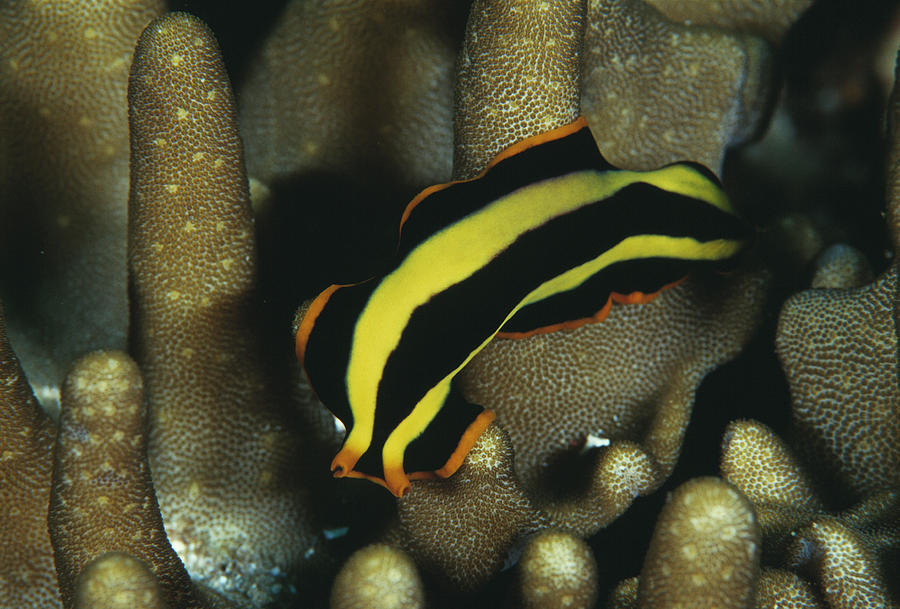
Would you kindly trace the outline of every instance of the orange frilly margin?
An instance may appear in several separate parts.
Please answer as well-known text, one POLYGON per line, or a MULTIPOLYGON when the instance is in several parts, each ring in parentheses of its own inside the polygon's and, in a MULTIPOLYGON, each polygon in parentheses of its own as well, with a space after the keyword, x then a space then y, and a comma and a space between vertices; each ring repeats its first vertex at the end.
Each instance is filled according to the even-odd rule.
POLYGON ((331 466, 335 478, 349 477, 368 480, 384 487, 398 498, 404 496, 411 488, 410 481, 441 478, 447 478, 456 472, 474 445, 490 423, 496 418, 493 410, 484 410, 467 428, 461 437, 458 445, 442 467, 435 471, 422 471, 407 473, 401 467, 386 469, 384 478, 377 477, 354 470, 353 468, 361 455, 353 455, 343 449, 335 456, 331 466))

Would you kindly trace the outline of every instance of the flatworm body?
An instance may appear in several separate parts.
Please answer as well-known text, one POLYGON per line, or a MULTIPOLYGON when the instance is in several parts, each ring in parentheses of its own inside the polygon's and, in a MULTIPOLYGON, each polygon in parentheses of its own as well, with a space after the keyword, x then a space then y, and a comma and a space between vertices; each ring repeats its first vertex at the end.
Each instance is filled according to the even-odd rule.
POLYGON ((402 217, 398 250, 385 274, 362 283, 328 288, 311 303, 297 331, 297 353, 319 398, 349 429, 343 447, 331 464, 335 475, 366 478, 382 484, 399 497, 409 489, 409 480, 453 474, 494 414, 462 399, 451 380, 495 336, 522 337, 603 320, 612 302, 643 303, 699 267, 720 267, 738 253, 749 234, 748 228, 733 212, 715 177, 699 164, 679 163, 646 173, 615 169, 602 157, 584 119, 518 143, 497 156, 483 173, 474 179, 429 187, 410 202, 402 217))

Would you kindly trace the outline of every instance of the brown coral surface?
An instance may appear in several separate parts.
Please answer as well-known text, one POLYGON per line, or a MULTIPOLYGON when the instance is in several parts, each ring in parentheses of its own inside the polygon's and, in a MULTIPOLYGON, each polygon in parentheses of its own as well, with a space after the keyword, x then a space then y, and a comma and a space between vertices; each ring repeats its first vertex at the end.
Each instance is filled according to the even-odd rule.
POLYGON ((676 0, 484 0, 436 5, 418 0, 282 0, 252 4, 172 0, 167 8, 195 10, 205 21, 173 12, 139 33, 163 7, 148 1, 0 0, 0 280, 12 341, 0 336, 0 607, 130 606, 279 608, 372 605, 365 597, 431 607, 588 606, 618 585, 607 606, 665 606, 686 591, 726 606, 835 607, 897 604, 896 568, 900 534, 896 472, 896 282, 883 252, 900 243, 896 192, 900 137, 891 131, 889 195, 884 197, 882 61, 894 12, 830 0, 794 0, 683 2, 676 0), (396 219, 417 188, 474 173, 507 144, 586 114, 605 156, 624 167, 652 167, 684 158, 705 164, 722 178, 729 196, 758 229, 759 241, 730 275, 693 277, 644 306, 616 306, 606 321, 574 332, 492 344, 463 376, 469 393, 499 413, 454 477, 418 482, 399 502, 366 481, 329 480, 327 467, 341 434, 299 378, 288 329, 294 308, 329 283, 364 279, 396 245, 396 219), (69 377, 76 386, 89 359, 100 363, 82 389, 67 388, 60 436, 33 396, 50 397, 77 356, 96 348, 119 349, 128 347, 141 375, 124 355, 92 354, 69 377), (823 246, 848 241, 859 253, 840 252, 809 269, 823 246), (786 374, 775 359, 775 309, 792 294, 777 339, 786 374), (696 477, 715 474, 723 431, 722 481, 696 477), (125 227, 129 148, 132 188, 125 227), (727 525, 693 536, 710 519, 727 525), (148 427, 136 394, 143 383, 148 427), (887 197, 891 236, 880 215, 887 197), (761 144, 746 142, 768 128, 761 144))

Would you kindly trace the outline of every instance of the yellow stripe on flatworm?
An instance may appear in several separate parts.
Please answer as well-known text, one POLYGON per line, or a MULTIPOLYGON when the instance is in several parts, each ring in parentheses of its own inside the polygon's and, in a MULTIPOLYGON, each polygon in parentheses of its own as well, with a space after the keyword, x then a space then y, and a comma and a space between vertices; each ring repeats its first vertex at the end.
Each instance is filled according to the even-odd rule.
MULTIPOLYGON (((650 184, 664 190, 703 200, 723 210, 730 211, 727 198, 715 185, 689 167, 674 165, 652 172, 604 171, 585 170, 546 180, 515 191, 432 235, 411 252, 399 267, 386 276, 371 296, 355 326, 347 373, 347 391, 354 422, 343 448, 350 454, 362 455, 371 443, 379 383, 389 357, 399 343, 403 332, 415 309, 454 284, 462 282, 512 244, 522 233, 542 225, 557 216, 571 212, 589 204, 601 204, 618 190, 638 182, 650 184)), ((384 456, 393 463, 402 461, 402 452, 436 414, 447 394, 451 378, 491 339, 491 335, 449 375, 436 384, 391 434, 384 447, 384 456)), ((658 237, 661 241, 653 241, 650 236, 635 236, 595 259, 605 261, 597 270, 615 261, 645 257, 642 251, 658 257, 672 252, 678 257, 687 257, 691 240, 658 237)), ((590 262, 541 285, 523 305, 567 288, 562 287, 567 281, 587 279, 590 262)), ((724 243, 712 242, 704 258, 722 258, 724 243)), ((735 252, 740 245, 733 243, 735 252)))

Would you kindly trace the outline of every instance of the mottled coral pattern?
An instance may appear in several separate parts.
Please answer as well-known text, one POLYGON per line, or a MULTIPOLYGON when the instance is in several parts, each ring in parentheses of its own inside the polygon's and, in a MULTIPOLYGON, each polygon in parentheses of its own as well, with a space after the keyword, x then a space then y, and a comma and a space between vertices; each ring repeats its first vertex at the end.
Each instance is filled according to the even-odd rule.
POLYGON ((771 41, 778 42, 791 25, 813 4, 813 0, 708 0, 702 3, 691 0, 648 0, 648 2, 674 21, 700 25, 713 25, 724 29, 750 32, 761 35, 771 41))
POLYGON ((129 225, 129 266, 131 277, 133 350, 144 376, 149 409, 150 463, 168 536, 194 576, 215 588, 237 576, 256 582, 248 589, 227 591, 245 601, 269 599, 288 570, 297 569, 315 538, 305 521, 307 490, 294 467, 302 461, 294 411, 285 384, 278 388, 267 372, 267 356, 255 327, 255 242, 246 175, 230 85, 214 37, 202 22, 186 14, 170 14, 151 24, 138 41, 129 87, 132 152, 132 176, 129 225))
POLYGON ((755 582, 758 575, 760 550, 760 531, 752 506, 742 493, 727 483, 715 478, 698 478, 684 484, 675 491, 660 515, 641 573, 638 591, 638 606, 652 609, 657 607, 698 606, 740 608, 749 606, 753 598, 755 582))
POLYGON ((892 268, 871 284, 859 289, 827 289, 807 291, 794 296, 785 305, 780 316, 777 347, 792 393, 794 422, 810 457, 854 492, 871 491, 900 485, 900 397, 897 380, 897 338, 893 321, 893 305, 896 289, 896 271, 892 268))
POLYGON ((852 6, 833 29, 820 22, 841 4, 801 0, 584 0, 483 0, 435 5, 426 1, 295 0, 234 6, 207 0, 171 1, 207 15, 224 46, 224 62, 213 34, 197 17, 173 12, 143 28, 166 7, 156 1, 0 0, 0 290, 9 318, 0 327, 0 602, 2 607, 338 607, 733 607, 790 608, 898 607, 897 554, 900 538, 896 326, 900 300, 889 248, 900 246, 900 106, 896 92, 888 108, 888 173, 881 173, 882 64, 895 59, 887 9, 875 25, 864 3, 852 6), (616 306, 605 323, 525 341, 496 341, 465 374, 466 390, 499 413, 454 477, 418 482, 399 502, 366 481, 329 480, 328 463, 342 434, 302 381, 290 350, 290 310, 324 283, 367 274, 396 240, 379 235, 419 187, 479 172, 494 154, 516 140, 570 121, 585 113, 604 154, 616 164, 642 169, 689 158, 721 176, 729 196, 758 228, 760 240, 729 274, 692 277, 645 306, 616 306), (53 404, 65 373, 78 360, 64 387, 59 432, 34 399, 53 404), (889 237, 853 231, 857 224, 882 227, 876 204, 885 197, 889 237), (767 145, 748 155, 744 143, 768 127, 767 145), (846 223, 829 216, 829 199, 844 199, 846 223), (807 267, 824 247, 842 239, 860 251, 836 247, 807 267))
POLYGON ((467 37, 460 54, 457 82, 453 171, 454 179, 467 179, 480 172, 494 156, 514 143, 571 122, 579 115, 579 68, 584 18, 584 2, 569 0, 534 1, 528 0, 505 0, 498 2, 476 0, 470 12, 467 37))
POLYGON ((770 85, 764 76, 772 59, 768 45, 755 37, 673 23, 652 7, 638 0, 590 0, 585 34, 581 102, 582 110, 590 123, 600 149, 613 165, 629 169, 644 170, 687 159, 701 163, 719 173, 725 149, 749 137, 759 126, 770 85))
POLYGON ((54 1, 0 2, 0 159, 5 159, 0 174, 0 296, 6 303, 9 331, 40 401, 57 408, 59 384, 74 359, 91 348, 125 348, 128 319, 124 236, 128 182, 127 77, 135 42, 144 26, 164 9, 161 0, 117 0, 103 3, 54 1))

